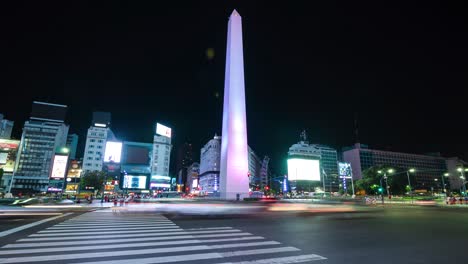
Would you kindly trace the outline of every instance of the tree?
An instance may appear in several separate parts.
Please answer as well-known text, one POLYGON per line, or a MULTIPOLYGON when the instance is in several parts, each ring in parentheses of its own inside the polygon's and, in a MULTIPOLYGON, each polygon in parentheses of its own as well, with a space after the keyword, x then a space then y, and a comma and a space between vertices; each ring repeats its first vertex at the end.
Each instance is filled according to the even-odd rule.
MULTIPOLYGON (((403 168, 390 167, 385 165, 380 165, 378 166, 371 167, 363 171, 363 176, 361 180, 356 181, 356 187, 358 191, 365 191, 366 194, 381 194, 386 193, 386 183, 388 183, 389 189, 391 194, 403 194, 407 192, 407 186, 408 182, 407 177, 406 170, 403 168), (378 171, 388 171, 389 169, 393 169, 393 173, 386 172, 387 180, 383 179, 382 184, 383 189, 380 188, 381 180, 384 175, 378 171)), ((409 178, 415 178, 411 173, 409 178)), ((414 182, 414 179, 409 179, 413 182, 414 182)))
MULTIPOLYGON (((103 189, 103 185, 105 181, 109 180, 108 178, 109 178, 105 172, 101 171, 91 171, 93 172, 88 172, 84 174, 81 178, 80 185, 80 189, 84 190, 87 187, 91 187, 96 191, 102 191, 103 189)), ((112 177, 109 179, 112 180, 112 177)))

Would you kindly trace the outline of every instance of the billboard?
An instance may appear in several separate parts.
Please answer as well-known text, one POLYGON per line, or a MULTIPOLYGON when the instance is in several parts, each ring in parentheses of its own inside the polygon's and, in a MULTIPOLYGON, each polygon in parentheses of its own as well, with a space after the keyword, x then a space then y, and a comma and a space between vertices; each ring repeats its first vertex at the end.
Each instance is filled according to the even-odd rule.
POLYGON ((288 179, 291 181, 300 180, 317 181, 321 181, 320 172, 320 167, 319 160, 306 159, 296 158, 288 159, 288 179))
POLYGON ((171 138, 171 128, 165 126, 159 123, 157 123, 156 130, 156 134, 164 136, 171 138))
POLYGON ((339 177, 342 178, 352 178, 351 165, 350 163, 340 162, 338 163, 338 167, 339 177))
POLYGON ((111 162, 120 163, 121 159, 122 146, 122 142, 113 142, 109 141, 107 142, 106 143, 106 147, 105 151, 104 162, 111 162))
POLYGON ((20 142, 19 140, 14 140, 0 139, 0 168, 1 168, 6 172, 13 172, 17 155, 17 153, 20 142))
POLYGON ((64 178, 65 176, 67 166, 68 156, 64 155, 55 155, 54 157, 52 169, 50 178, 64 178))
POLYGON ((123 181, 123 188, 126 189, 146 189, 146 186, 147 176, 141 176, 125 175, 123 181))

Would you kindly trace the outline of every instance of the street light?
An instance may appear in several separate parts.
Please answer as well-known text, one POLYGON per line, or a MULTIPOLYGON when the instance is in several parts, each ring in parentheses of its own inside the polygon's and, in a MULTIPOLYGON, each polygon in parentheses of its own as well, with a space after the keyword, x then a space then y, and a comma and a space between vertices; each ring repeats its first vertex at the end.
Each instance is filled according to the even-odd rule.
POLYGON ((410 173, 413 173, 417 171, 413 168, 410 168, 410 169, 406 171, 408 181, 409 193, 411 197, 411 203, 413 203, 413 196, 411 184, 410 179, 410 173))
MULTIPOLYGON (((389 169, 386 171, 379 170, 377 171, 380 175, 381 174, 383 173, 383 177, 381 177, 380 182, 380 187, 382 190, 383 193, 383 185, 382 180, 385 179, 386 183, 386 189, 387 193, 385 194, 389 195, 389 189, 387 177, 387 172, 389 173, 393 173, 394 171, 393 169, 389 169)), ((382 192, 382 204, 384 204, 384 196, 382 192)))
POLYGON ((461 175, 460 178, 462 181, 463 192, 463 196, 466 196, 466 185, 467 181, 465 181, 465 177, 464 172, 468 172, 468 168, 464 168, 461 167, 457 168, 457 171, 460 172, 461 175))

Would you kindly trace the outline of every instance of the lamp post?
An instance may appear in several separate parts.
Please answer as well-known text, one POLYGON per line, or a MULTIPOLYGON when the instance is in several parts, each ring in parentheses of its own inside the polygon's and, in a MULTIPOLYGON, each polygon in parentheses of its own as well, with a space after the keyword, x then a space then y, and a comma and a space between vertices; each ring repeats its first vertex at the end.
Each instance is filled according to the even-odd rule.
POLYGON ((378 173, 381 174, 383 173, 383 177, 381 177, 380 182, 380 187, 382 190, 382 204, 384 204, 383 185, 383 183, 382 182, 384 178, 386 182, 386 194, 389 195, 389 189, 387 177, 387 172, 389 173, 393 173, 394 171, 393 169, 389 169, 386 171, 379 170, 378 173))
POLYGON ((410 178, 410 173, 414 173, 415 171, 415 169, 413 168, 410 169, 406 171, 408 181, 409 193, 411 197, 411 203, 413 203, 413 195, 411 183, 410 178))
POLYGON ((467 180, 466 182, 464 172, 467 172, 468 170, 468 168, 460 168, 462 167, 456 169, 458 170, 456 171, 460 172, 461 175, 460 178, 462 181, 463 196, 466 196, 466 186, 467 180))

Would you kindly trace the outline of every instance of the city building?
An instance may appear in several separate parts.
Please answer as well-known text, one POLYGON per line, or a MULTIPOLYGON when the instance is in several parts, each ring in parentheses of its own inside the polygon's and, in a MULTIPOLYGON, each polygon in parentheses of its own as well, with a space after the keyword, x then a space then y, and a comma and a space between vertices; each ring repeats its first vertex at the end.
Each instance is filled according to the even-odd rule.
POLYGON ((78 143, 78 135, 76 134, 69 134, 67 137, 66 147, 69 149, 69 155, 72 160, 76 159, 76 154, 78 143))
POLYGON ((14 122, 6 119, 4 119, 4 115, 2 114, 0 114, 0 139, 10 139, 11 137, 14 122))
POLYGON ((170 156, 172 148, 171 141, 171 137, 172 133, 171 128, 165 126, 157 123, 156 128, 156 132, 154 136, 153 143, 153 149, 152 170, 150 174, 160 176, 169 176, 170 156))
POLYGON ((3 169, 3 176, 0 180, 0 192, 6 190, 7 187, 10 186, 11 180, 13 173, 17 156, 18 149, 20 144, 20 140, 0 139, 0 169, 3 169))
POLYGON ((16 193, 20 192, 25 193, 43 192, 47 191, 49 180, 51 165, 51 160, 57 150, 66 146, 66 142, 69 126, 64 123, 67 110, 67 105, 62 105, 33 101, 31 116, 24 124, 20 147, 19 147, 11 188, 11 192, 16 193))
POLYGON ((343 160, 351 164, 353 180, 361 179, 363 171, 374 166, 387 166, 392 167, 397 171, 405 171, 414 168, 415 170, 415 182, 411 182, 412 188, 415 190, 432 190, 437 182, 447 171, 446 159, 438 155, 424 155, 369 149, 367 145, 357 143, 353 146, 349 147, 343 149, 343 160))
POLYGON ((260 188, 264 187, 266 184, 267 179, 262 179, 261 171, 262 165, 262 158, 261 160, 249 146, 248 149, 248 153, 249 171, 248 178, 249 176, 249 181, 250 189, 253 189, 257 187, 260 188))
POLYGON ((153 145, 152 143, 133 142, 125 141, 123 143, 121 165, 121 171, 123 172, 123 176, 121 180, 121 188, 125 190, 131 190, 134 192, 144 192, 150 190, 150 183, 156 183, 151 176, 151 172, 153 145))
POLYGON ((200 164, 197 162, 193 162, 187 169, 187 180, 185 185, 186 187, 186 192, 189 193, 193 191, 198 191, 199 181, 200 164))
POLYGON ((83 162, 82 167, 83 173, 94 171, 102 171, 106 146, 108 141, 116 141, 115 136, 110 128, 110 113, 104 112, 94 112, 91 125, 87 132, 84 155, 83 156, 83 162))
POLYGON ((337 150, 331 147, 325 145, 319 144, 313 144, 311 145, 320 151, 320 166, 321 170, 322 178, 325 182, 326 191, 338 191, 340 182, 338 175, 338 155, 337 150))
POLYGON ((199 178, 199 186, 202 191, 210 194, 215 193, 216 196, 219 189, 220 162, 221 148, 221 137, 216 135, 201 149, 200 155, 199 178))

